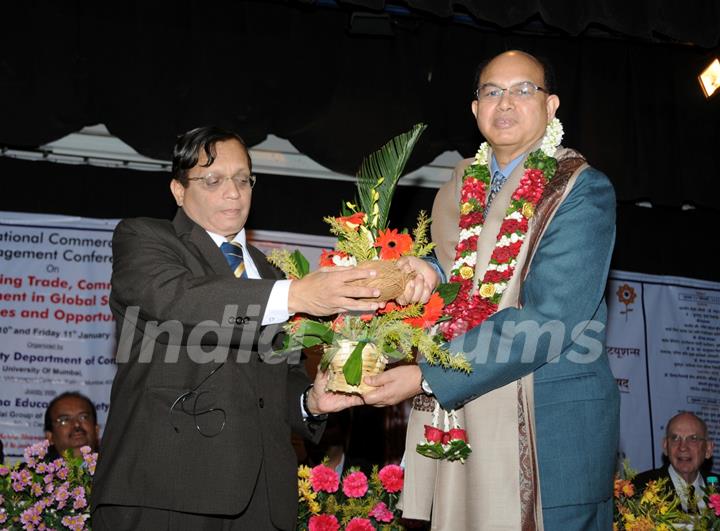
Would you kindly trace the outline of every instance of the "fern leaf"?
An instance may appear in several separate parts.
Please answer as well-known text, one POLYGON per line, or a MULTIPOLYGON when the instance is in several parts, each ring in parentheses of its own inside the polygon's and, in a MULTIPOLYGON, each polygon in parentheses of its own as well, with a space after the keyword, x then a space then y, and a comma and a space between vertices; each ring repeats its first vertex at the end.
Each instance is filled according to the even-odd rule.
POLYGON ((368 223, 376 237, 379 230, 383 230, 387 228, 390 205, 398 181, 414 147, 423 131, 427 126, 423 124, 416 124, 411 130, 395 137, 386 144, 363 160, 361 167, 357 175, 357 185, 360 207, 369 217, 368 223))

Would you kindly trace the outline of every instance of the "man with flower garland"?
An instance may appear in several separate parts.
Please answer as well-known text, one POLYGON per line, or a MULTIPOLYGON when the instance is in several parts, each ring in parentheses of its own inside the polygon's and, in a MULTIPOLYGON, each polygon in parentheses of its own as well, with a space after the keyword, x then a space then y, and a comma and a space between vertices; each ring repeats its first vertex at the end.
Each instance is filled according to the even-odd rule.
POLYGON ((578 152, 559 147, 563 129, 554 116, 560 101, 552 92, 549 72, 538 59, 521 51, 508 51, 478 68, 472 111, 485 140, 476 158, 463 161, 435 198, 432 233, 437 255, 447 277, 461 286, 457 298, 445 309, 448 320, 438 328, 453 352, 464 352, 474 365, 470 375, 425 365, 397 367, 365 381, 379 388, 364 396, 366 403, 393 404, 415 395, 407 436, 404 516, 432 520, 434 529, 455 530, 541 529, 558 530, 612 529, 613 476, 619 428, 619 394, 604 351, 606 310, 603 295, 615 236, 615 196, 607 177, 589 166, 578 152), (473 450, 464 463, 451 453, 467 439, 473 450), (434 448, 445 452, 444 459, 432 459, 416 452, 418 442, 421 449, 434 448))
POLYGON ((93 529, 121 531, 272 529, 295 529, 297 510, 296 456, 291 445, 290 429, 308 438, 320 438, 326 413, 362 403, 361 398, 324 392, 327 377, 319 372, 313 387, 298 360, 273 354, 273 341, 281 325, 293 312, 325 316, 347 310, 374 311, 379 305, 366 299, 379 296, 378 290, 346 283, 374 273, 350 268, 314 272, 298 280, 283 281, 259 250, 247 243, 244 228, 249 212, 255 179, 246 145, 236 133, 215 127, 201 127, 180 135, 175 146, 170 188, 179 208, 173 221, 145 218, 122 220, 113 235, 113 268, 110 306, 118 323, 117 373, 112 388, 110 409, 92 493, 93 529))

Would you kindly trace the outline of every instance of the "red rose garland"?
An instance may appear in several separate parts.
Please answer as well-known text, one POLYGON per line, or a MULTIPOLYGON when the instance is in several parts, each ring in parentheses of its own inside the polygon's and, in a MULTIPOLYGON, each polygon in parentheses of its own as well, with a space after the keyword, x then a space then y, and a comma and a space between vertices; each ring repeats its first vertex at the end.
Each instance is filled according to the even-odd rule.
POLYGON ((460 196, 460 238, 456 248, 455 261, 451 270, 450 282, 459 282, 461 286, 456 299, 445 308, 445 315, 451 318, 440 325, 440 331, 447 342, 477 326, 497 311, 499 301, 515 271, 518 256, 525 238, 531 218, 547 184, 556 172, 557 162, 552 156, 562 136, 562 125, 556 118, 549 125, 541 147, 526 158, 524 175, 515 191, 496 239, 496 243, 488 266, 474 294, 477 243, 485 220, 487 191, 490 185, 490 175, 487 159, 489 148, 485 142, 481 147, 475 161, 465 170, 460 196))
MULTIPOLYGON (((557 161, 553 156, 562 138, 563 131, 560 121, 554 118, 548 125, 540 148, 528 155, 524 165, 525 172, 513 194, 496 239, 496 243, 488 265, 475 293, 473 293, 478 239, 484 224, 486 212, 486 197, 490 182, 488 163, 489 145, 483 142, 477 154, 475 162, 465 170, 460 195, 460 235, 449 281, 460 283, 460 289, 454 301, 446 307, 444 315, 450 318, 439 325, 439 331, 445 340, 449 341, 480 324, 496 312, 503 294, 516 269, 517 259, 525 239, 531 218, 548 182, 553 178, 557 168, 557 161)), ((444 430, 439 428, 440 405, 436 402, 431 425, 425 425, 424 439, 416 447, 417 452, 427 457, 464 463, 471 452, 466 431, 459 426, 455 411, 444 411, 444 430)))

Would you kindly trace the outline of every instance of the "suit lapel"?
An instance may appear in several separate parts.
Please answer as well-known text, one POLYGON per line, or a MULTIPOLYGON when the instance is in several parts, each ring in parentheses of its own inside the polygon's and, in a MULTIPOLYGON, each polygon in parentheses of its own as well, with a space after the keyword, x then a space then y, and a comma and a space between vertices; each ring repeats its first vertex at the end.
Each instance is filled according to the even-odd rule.
POLYGON ((199 257, 207 262, 214 273, 222 275, 232 276, 232 272, 222 252, 203 228, 198 225, 187 216, 182 208, 179 208, 173 222, 179 238, 187 244, 189 249, 196 249, 199 257))
POLYGON ((277 273, 269 263, 266 256, 258 249, 248 243, 247 248, 249 252, 261 278, 266 279, 273 279, 278 278, 277 273))

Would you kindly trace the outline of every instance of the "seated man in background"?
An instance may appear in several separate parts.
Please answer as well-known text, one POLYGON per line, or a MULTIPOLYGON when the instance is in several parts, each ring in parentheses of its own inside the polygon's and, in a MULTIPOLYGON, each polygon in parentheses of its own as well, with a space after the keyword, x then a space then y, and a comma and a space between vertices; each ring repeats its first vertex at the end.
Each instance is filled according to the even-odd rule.
POLYGON ((46 409, 44 421, 45 436, 51 445, 48 452, 50 460, 63 455, 66 449, 70 448, 76 456, 80 456, 80 447, 89 446, 93 452, 97 452, 99 444, 99 427, 97 423, 96 408, 89 398, 78 392, 65 392, 54 398, 46 409))
POLYGON ((646 471, 637 475, 633 480, 636 491, 644 488, 649 481, 654 481, 664 477, 670 479, 667 483, 668 488, 672 488, 681 501, 682 509, 686 512, 696 512, 698 508, 706 508, 703 498, 706 486, 705 479, 700 470, 704 462, 712 456, 714 447, 713 441, 708 438, 708 430, 704 421, 692 413, 688 412, 681 412, 670 419, 666 427, 666 435, 663 440, 663 453, 669 458, 669 464, 657 469, 646 471))

